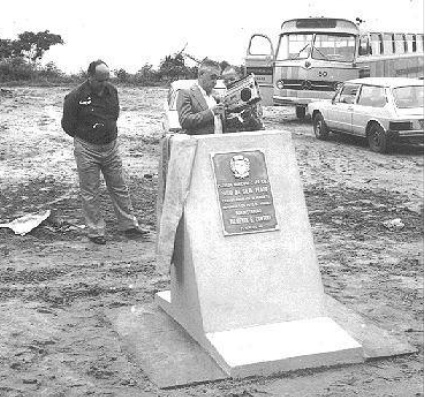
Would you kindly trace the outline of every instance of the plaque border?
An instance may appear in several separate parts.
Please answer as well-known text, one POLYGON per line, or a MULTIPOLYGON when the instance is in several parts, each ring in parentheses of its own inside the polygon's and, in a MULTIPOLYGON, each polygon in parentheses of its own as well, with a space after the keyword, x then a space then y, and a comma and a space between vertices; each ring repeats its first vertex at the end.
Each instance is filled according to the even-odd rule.
MULTIPOLYGON (((249 152, 258 151, 263 154, 265 163, 264 163, 267 175, 269 176, 267 165, 267 157, 265 152, 261 149, 250 149, 237 151, 234 150, 226 152, 210 152, 210 157, 213 176, 214 181, 215 185, 215 193, 217 200, 219 208, 220 214, 220 222, 222 229, 223 235, 226 237, 234 235, 253 234, 261 233, 274 232, 280 230, 278 220, 276 215, 277 211, 273 201, 273 207, 275 211, 276 223, 275 227, 264 230, 241 231, 241 232, 228 233, 225 228, 219 194, 218 183, 216 176, 214 165, 214 156, 218 154, 227 154, 245 152, 249 152)), ((273 200, 273 192, 272 185, 269 180, 270 187, 270 192, 273 200)))

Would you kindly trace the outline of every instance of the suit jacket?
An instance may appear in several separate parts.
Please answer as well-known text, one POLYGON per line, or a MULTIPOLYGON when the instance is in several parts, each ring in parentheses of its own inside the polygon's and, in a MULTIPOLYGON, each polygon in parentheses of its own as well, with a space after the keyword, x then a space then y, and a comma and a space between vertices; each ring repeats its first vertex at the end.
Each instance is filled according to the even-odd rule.
POLYGON ((180 124, 185 133, 191 135, 214 134, 214 116, 212 112, 209 108, 202 93, 196 83, 188 90, 183 90, 179 93, 177 101, 177 108, 180 124))

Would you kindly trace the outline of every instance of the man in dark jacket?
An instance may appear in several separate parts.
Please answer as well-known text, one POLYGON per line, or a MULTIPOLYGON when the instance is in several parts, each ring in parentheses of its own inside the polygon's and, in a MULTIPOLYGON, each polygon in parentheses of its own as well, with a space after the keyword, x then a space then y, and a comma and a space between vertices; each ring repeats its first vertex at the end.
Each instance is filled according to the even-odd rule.
POLYGON ((115 213, 118 218, 120 229, 128 236, 148 233, 140 227, 134 215, 127 185, 123 177, 122 161, 119 152, 117 137, 117 121, 119 114, 119 103, 117 89, 109 82, 109 69, 105 62, 99 60, 91 63, 88 69, 88 80, 72 91, 65 97, 62 122, 62 127, 67 134, 74 138, 74 152, 76 160, 87 233, 90 240, 98 244, 105 244, 105 222, 100 213, 99 198, 100 170, 102 171, 113 205, 115 213))

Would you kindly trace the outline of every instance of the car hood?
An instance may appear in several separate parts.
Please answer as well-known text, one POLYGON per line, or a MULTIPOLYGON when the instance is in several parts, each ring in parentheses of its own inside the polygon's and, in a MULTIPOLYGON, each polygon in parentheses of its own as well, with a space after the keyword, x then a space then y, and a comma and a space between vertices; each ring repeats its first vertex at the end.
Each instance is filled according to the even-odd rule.
POLYGON ((396 108, 396 112, 399 117, 408 117, 419 118, 423 118, 424 114, 424 109, 422 108, 396 108))

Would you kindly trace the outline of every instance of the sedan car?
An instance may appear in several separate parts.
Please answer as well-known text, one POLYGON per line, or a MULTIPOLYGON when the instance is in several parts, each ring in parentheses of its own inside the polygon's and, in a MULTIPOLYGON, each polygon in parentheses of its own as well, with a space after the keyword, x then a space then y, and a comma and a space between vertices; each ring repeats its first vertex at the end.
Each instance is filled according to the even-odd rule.
POLYGON ((344 82, 337 91, 332 101, 322 101, 309 104, 308 110, 312 117, 314 133, 318 139, 326 139, 330 131, 355 135, 367 138, 372 151, 384 153, 390 149, 393 143, 403 141, 408 142, 423 143, 424 137, 423 109, 424 103, 424 92, 423 81, 409 78, 390 78, 379 77, 352 80, 344 82))

